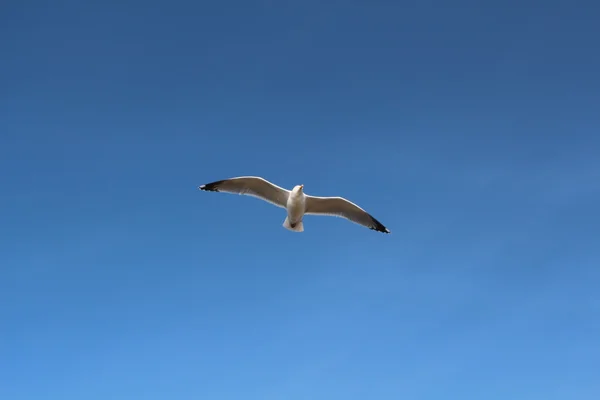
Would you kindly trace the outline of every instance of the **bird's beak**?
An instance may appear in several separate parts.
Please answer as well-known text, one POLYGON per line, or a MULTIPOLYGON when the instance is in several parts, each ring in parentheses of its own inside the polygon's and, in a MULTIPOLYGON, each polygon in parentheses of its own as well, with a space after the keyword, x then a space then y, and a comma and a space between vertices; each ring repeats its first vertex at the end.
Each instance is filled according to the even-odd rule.
POLYGON ((302 184, 301 183, 300 188, 303 189, 304 185, 302 184))

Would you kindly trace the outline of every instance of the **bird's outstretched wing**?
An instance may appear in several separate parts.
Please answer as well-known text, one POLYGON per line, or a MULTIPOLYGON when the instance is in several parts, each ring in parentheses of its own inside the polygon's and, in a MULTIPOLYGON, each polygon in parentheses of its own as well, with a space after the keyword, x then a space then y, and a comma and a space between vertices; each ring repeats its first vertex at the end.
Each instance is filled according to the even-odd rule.
POLYGON ((242 176, 213 182, 199 186, 200 190, 219 192, 224 192, 252 196, 263 200, 285 209, 289 195, 289 191, 278 186, 260 177, 250 176, 242 176))
POLYGON ((370 229, 385 233, 390 233, 390 230, 388 229, 376 219, 364 210, 355 204, 341 197, 318 197, 306 195, 305 213, 315 215, 326 215, 340 217, 348 219, 348 220, 366 227, 370 229))

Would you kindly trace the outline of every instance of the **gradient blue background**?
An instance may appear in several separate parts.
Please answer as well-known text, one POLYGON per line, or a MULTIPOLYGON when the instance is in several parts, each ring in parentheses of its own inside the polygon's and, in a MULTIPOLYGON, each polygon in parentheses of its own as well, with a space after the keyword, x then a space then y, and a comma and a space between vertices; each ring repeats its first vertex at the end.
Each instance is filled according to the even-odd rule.
POLYGON ((183 399, 600 399, 600 107, 599 7, 597 2, 515 1, 227 1, 219 2, 93 1, 7 1, 0 8, 0 398, 8 400, 183 399), (310 195, 342 195, 360 204, 393 231, 387 236, 335 218, 307 217, 303 235, 283 229, 284 211, 252 198, 197 191, 199 184, 239 175, 261 175, 286 188, 302 182, 310 195))

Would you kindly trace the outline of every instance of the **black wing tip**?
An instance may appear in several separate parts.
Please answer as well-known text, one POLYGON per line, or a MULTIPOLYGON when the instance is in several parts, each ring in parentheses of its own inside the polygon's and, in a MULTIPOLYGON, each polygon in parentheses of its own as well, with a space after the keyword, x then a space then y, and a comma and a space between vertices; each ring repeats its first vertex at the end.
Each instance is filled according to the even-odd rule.
POLYGON ((378 221, 378 220, 371 216, 372 220, 374 224, 370 229, 373 230, 387 234, 389 234, 392 232, 391 231, 378 221))
POLYGON ((206 184, 201 185, 197 188, 200 190, 207 191, 218 192, 219 190, 218 191, 219 186, 226 180, 221 180, 213 182, 206 184))
POLYGON ((373 230, 387 234, 389 234, 392 232, 387 228, 386 228, 382 225, 380 226, 372 227, 369 229, 373 230))

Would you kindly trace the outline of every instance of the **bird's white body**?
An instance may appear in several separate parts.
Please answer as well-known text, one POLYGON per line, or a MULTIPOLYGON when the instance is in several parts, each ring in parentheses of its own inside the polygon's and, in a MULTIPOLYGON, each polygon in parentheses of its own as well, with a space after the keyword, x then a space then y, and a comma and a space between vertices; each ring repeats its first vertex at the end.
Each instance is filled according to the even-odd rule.
POLYGON ((283 226, 292 231, 301 232, 303 231, 303 225, 302 220, 306 210, 306 197, 303 191, 303 185, 296 185, 290 193, 286 204, 287 216, 283 224, 283 226))
POLYGON ((225 192, 253 196, 268 202, 278 207, 285 208, 287 213, 283 226, 293 232, 304 232, 303 219, 305 215, 327 215, 345 218, 370 229, 385 233, 391 232, 377 220, 364 210, 355 204, 341 197, 321 197, 306 195, 303 190, 305 185, 297 185, 291 191, 278 186, 260 177, 252 176, 241 176, 213 182, 199 186, 200 190, 219 192, 225 192))

